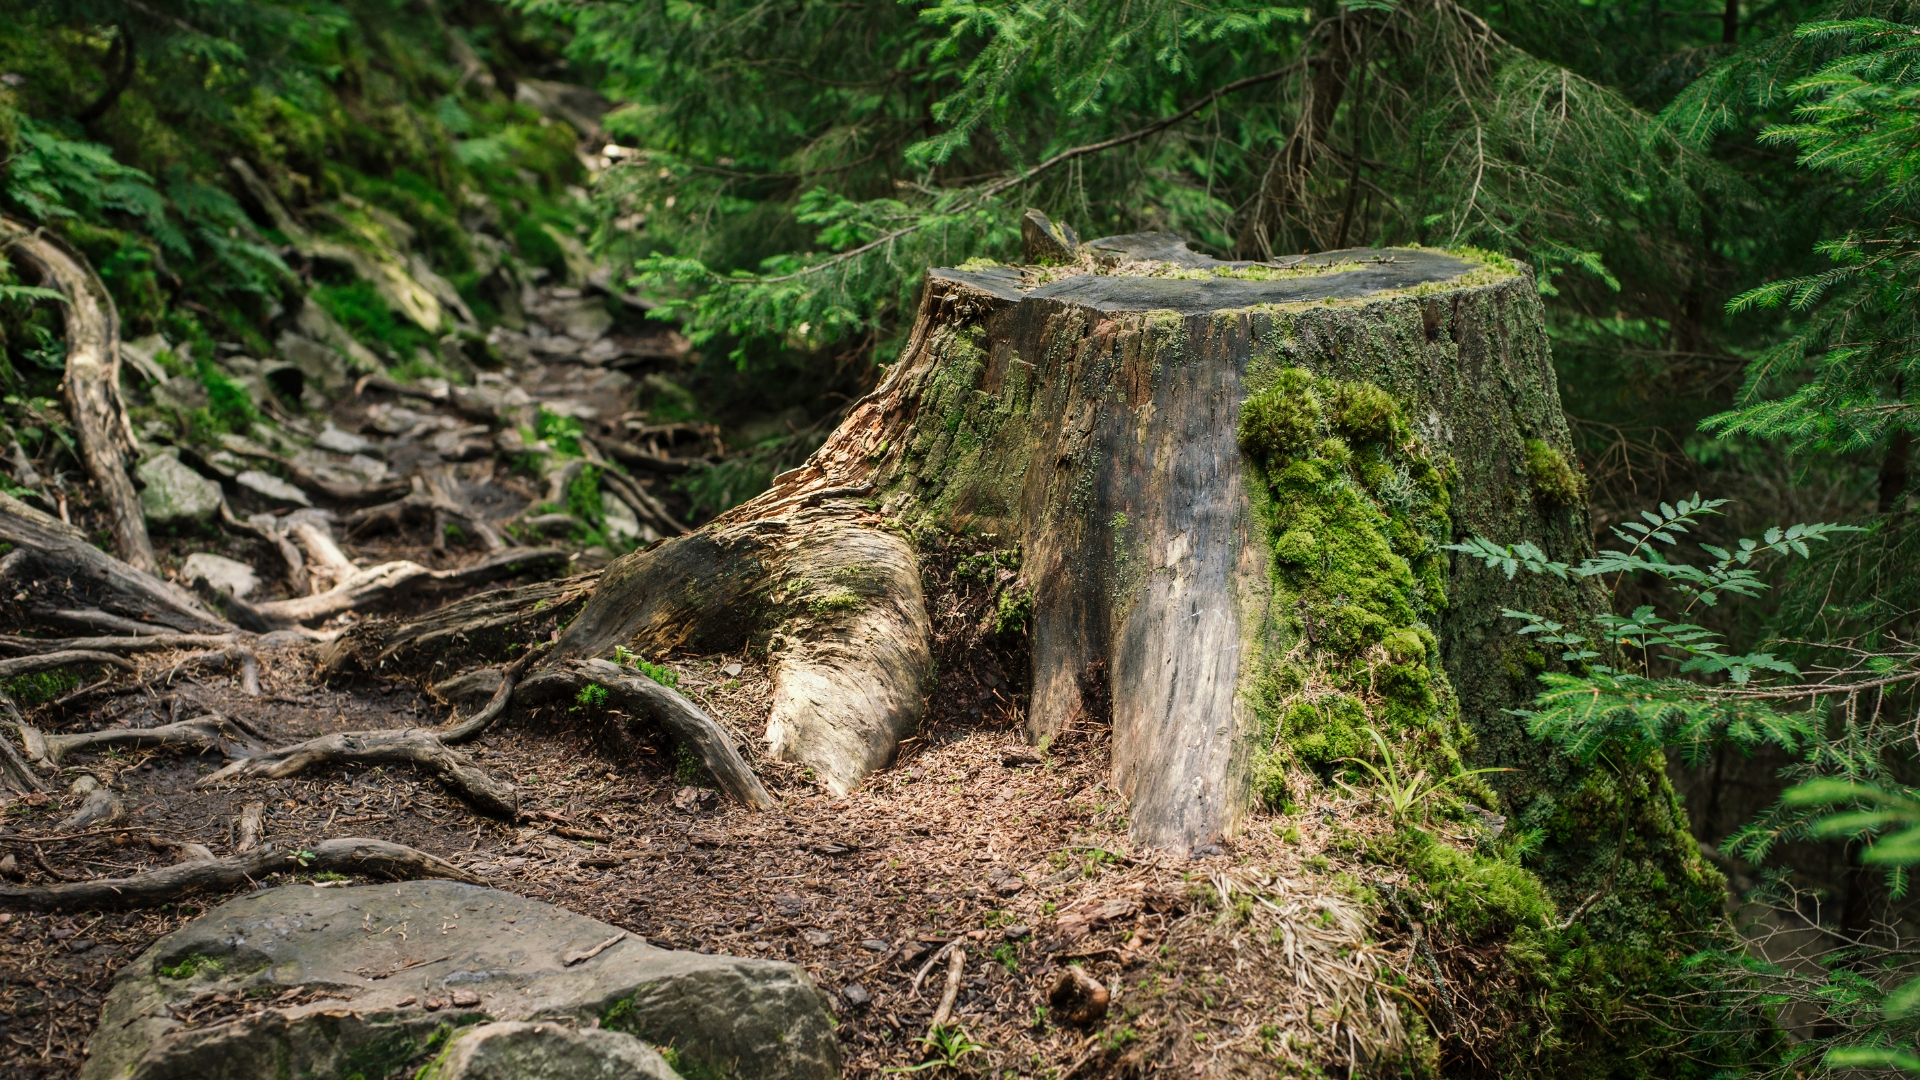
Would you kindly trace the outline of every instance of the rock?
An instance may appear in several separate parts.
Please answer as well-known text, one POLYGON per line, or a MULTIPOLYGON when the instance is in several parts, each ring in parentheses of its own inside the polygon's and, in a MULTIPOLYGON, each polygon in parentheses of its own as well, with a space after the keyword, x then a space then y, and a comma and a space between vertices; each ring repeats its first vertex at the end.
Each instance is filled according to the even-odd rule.
MULTIPOLYGON (((444 880, 326 889, 295 885, 244 894, 156 942, 117 976, 81 1073, 83 1080, 155 1080, 178 1077, 239 1080, 271 1075, 394 1077, 422 1064, 437 1030, 490 1021, 598 1025, 660 1045, 672 1044, 688 1067, 741 1077, 811 1080, 836 1076, 840 1060, 825 999, 799 967, 773 961, 657 949, 630 935, 571 967, 562 959, 621 933, 614 927, 546 904, 487 888, 444 880), (182 1022, 192 1003, 217 993, 259 1005, 182 1022)), ((474 1050, 483 1061, 544 1040, 508 1029, 497 1050, 474 1050)), ((525 1053, 570 1060, 572 1039, 563 1035, 525 1053)))
POLYGON ((543 314, 553 326, 579 342, 593 342, 605 336, 612 327, 614 320, 601 299, 595 295, 571 300, 558 301, 549 306, 543 314))
POLYGON ((167 381, 168 375, 158 362, 157 358, 160 353, 171 351, 171 345, 164 336, 155 333, 130 341, 122 341, 120 351, 123 361, 137 370, 150 383, 159 383, 167 381))
POLYGON ((204 477, 179 461, 175 455, 163 453, 148 458, 135 469, 135 476, 142 483, 141 500, 144 515, 149 522, 164 523, 186 520, 204 520, 216 512, 224 498, 219 483, 204 477))
POLYGON ((211 402, 206 388, 198 380, 184 376, 153 384, 150 389, 156 403, 179 411, 188 412, 205 407, 211 402))
POLYGON ((274 346, 280 359, 301 371, 306 379, 329 393, 338 392, 346 386, 351 371, 348 357, 333 347, 291 332, 280 334, 274 346))
POLYGON ((856 1008, 864 1007, 872 1001, 871 994, 863 987, 857 984, 850 984, 842 989, 841 995, 848 1004, 856 1008))
POLYGON ((1054 981, 1048 995, 1049 1005, 1055 1015, 1077 1026, 1086 1027, 1096 1023, 1106 1016, 1110 997, 1108 989, 1077 965, 1070 965, 1062 969, 1054 981))
POLYGON ((678 1075, 654 1049, 633 1035, 602 1029, 576 1028, 550 1020, 544 1023, 502 1022, 483 1024, 463 1030, 448 1046, 443 1056, 419 1074, 419 1080, 612 1080, 679 1080, 678 1075))
POLYGON ((190 555, 182 566, 180 578, 191 585, 203 581, 210 587, 241 599, 248 597, 259 586, 259 579, 252 568, 244 563, 211 553, 197 552, 190 555))
POLYGON ((306 494, 292 484, 259 470, 248 470, 238 474, 235 478, 236 483, 269 499, 311 507, 311 501, 306 494))
POLYGON ((370 454, 376 450, 376 443, 358 434, 345 431, 335 426, 329 421, 314 441, 313 445, 318 448, 348 455, 370 454))
POLYGON ((622 499, 610 495, 603 500, 602 516, 607 532, 615 538, 637 538, 641 536, 641 524, 633 511, 622 499))

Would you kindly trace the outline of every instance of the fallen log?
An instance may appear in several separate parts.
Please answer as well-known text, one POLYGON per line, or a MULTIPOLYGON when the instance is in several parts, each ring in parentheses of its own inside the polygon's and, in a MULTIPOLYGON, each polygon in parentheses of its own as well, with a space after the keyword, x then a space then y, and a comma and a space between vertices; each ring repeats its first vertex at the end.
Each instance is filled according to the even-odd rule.
POLYGON ((0 886, 0 908, 46 911, 59 910, 122 910, 168 903, 196 892, 232 889, 274 873, 303 874, 340 873, 403 879, 430 877, 482 884, 475 876, 435 856, 404 845, 369 838, 342 838, 321 841, 306 848, 283 850, 267 847, 221 859, 193 859, 160 869, 120 878, 106 878, 41 887, 0 886))
POLYGON ((126 468, 126 454, 137 446, 119 390, 119 319, 112 297, 85 257, 53 234, 0 217, 0 234, 13 258, 38 273, 45 284, 68 298, 64 310, 67 342, 66 375, 63 384, 82 459, 106 503, 117 548, 128 565, 149 573, 157 568, 139 499, 126 468))

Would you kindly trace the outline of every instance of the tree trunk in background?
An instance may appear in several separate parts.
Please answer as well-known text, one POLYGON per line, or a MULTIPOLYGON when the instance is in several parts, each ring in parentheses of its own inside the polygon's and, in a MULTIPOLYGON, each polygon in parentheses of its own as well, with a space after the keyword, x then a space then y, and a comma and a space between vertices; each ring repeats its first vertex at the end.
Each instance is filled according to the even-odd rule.
POLYGON ((1483 730, 1502 748, 1526 737, 1506 710, 1522 695, 1498 610, 1509 603, 1565 613, 1578 598, 1566 584, 1495 580, 1466 559, 1452 572, 1439 545, 1460 534, 1535 540, 1570 561, 1591 551, 1584 513, 1528 472, 1530 439, 1563 456, 1571 453, 1533 281, 1515 267, 1427 250, 1353 250, 1263 264, 1218 262, 1161 233, 1083 244, 1077 266, 931 270, 909 344, 887 376, 806 464, 700 531, 616 561, 556 647, 555 657, 600 655, 619 643, 650 654, 669 648, 732 649, 756 639, 773 651, 776 699, 769 725, 780 756, 810 764, 840 792, 887 762, 917 721, 929 672, 929 625, 909 536, 913 527, 943 527, 1019 553, 1020 581, 1031 592, 1033 687, 1026 734, 1035 743, 1093 721, 1110 701, 1115 785, 1130 798, 1133 836, 1156 846, 1189 847, 1234 831, 1254 801, 1255 787, 1343 747, 1373 753, 1355 727, 1316 729, 1286 694, 1303 671, 1343 680, 1369 722, 1403 742, 1455 755, 1483 730), (1284 451, 1243 450, 1242 404, 1253 396, 1270 412, 1310 398, 1326 407, 1313 438, 1284 451), (1373 606, 1331 575, 1349 557, 1399 590, 1373 606), (1396 672, 1412 686, 1401 699, 1377 687, 1396 672), (1470 594, 1476 610, 1455 613, 1445 594, 1470 594), (1297 486, 1300 469, 1320 469, 1318 488, 1297 486))

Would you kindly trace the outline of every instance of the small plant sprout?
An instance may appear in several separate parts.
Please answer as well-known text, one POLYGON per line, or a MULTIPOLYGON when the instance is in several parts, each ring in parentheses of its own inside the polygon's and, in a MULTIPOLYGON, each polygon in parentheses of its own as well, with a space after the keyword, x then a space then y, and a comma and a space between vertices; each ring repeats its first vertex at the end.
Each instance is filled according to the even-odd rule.
MULTIPOLYGON (((1369 725, 1366 729, 1382 756, 1384 769, 1358 758, 1342 758, 1338 760, 1361 766, 1378 781, 1388 804, 1390 814, 1396 823, 1406 821, 1417 809, 1424 825, 1428 801, 1451 783, 1485 773, 1511 771, 1507 769, 1490 767, 1466 770, 1444 779, 1431 780, 1424 768, 1404 776, 1402 764, 1396 760, 1388 743, 1375 727, 1369 725)), ((1357 790, 1342 781, 1335 781, 1358 795, 1357 790)))

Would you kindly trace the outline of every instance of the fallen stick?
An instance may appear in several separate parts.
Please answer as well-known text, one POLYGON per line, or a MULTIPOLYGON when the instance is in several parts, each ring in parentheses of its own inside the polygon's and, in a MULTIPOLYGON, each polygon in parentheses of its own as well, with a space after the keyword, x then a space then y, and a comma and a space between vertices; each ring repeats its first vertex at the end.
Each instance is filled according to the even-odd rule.
POLYGON ((45 887, 0 886, 0 907, 33 910, 95 910, 136 908, 166 903, 195 891, 232 889, 275 872, 300 873, 349 873, 396 878, 436 877, 483 885, 482 880, 432 855, 404 845, 369 838, 342 838, 322 841, 305 849, 283 851, 266 848, 221 859, 196 859, 122 878, 105 878, 45 887))
POLYGON ((965 957, 965 950, 955 942, 950 954, 948 971, 943 994, 929 1024, 928 1040, 932 1040, 935 1030, 945 1026, 950 1018, 962 981, 965 957))
POLYGON ((603 706, 654 721, 698 755, 706 769, 728 796, 756 810, 771 810, 776 803, 741 756, 731 737, 706 713, 682 695, 633 670, 604 660, 568 660, 523 682, 519 692, 536 701, 562 696, 575 699, 588 685, 597 685, 607 691, 603 706))
POLYGON ((8 679, 21 675, 78 664, 90 663, 111 665, 129 671, 137 670, 136 665, 123 657, 102 651, 75 649, 12 658, 0 661, 0 679, 8 679))
POLYGON ((459 795, 482 812, 512 820, 518 814, 518 797, 514 788, 478 767, 468 756, 445 745, 433 732, 421 728, 334 733, 239 760, 197 782, 199 788, 252 776, 281 779, 322 764, 411 762, 428 768, 459 795))

